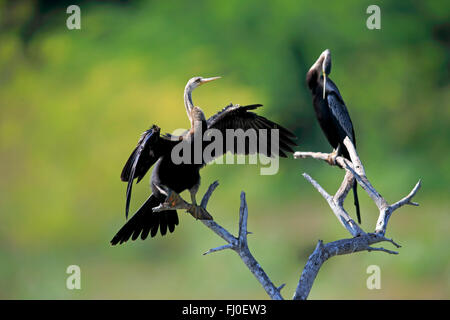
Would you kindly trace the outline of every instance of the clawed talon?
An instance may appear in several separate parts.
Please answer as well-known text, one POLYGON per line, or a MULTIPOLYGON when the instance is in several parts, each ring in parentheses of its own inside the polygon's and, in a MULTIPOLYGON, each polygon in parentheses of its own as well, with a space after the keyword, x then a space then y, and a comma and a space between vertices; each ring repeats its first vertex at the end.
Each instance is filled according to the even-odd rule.
POLYGON ((168 209, 164 207, 164 204, 160 204, 159 206, 155 207, 152 208, 152 212, 159 212, 163 211, 168 210, 168 209))
POLYGON ((156 186, 161 193, 167 196, 164 202, 157 207, 153 208, 153 212, 158 212, 168 210, 184 209, 188 209, 190 206, 187 202, 183 200, 179 194, 173 191, 167 187, 160 185, 161 186, 156 186))
POLYGON ((191 205, 191 207, 187 210, 194 218, 202 220, 213 220, 213 218, 203 207, 196 205, 191 205))
POLYGON ((340 152, 340 143, 337 148, 331 153, 328 156, 327 162, 331 165, 336 165, 336 159, 338 156, 340 152))
POLYGON ((184 209, 191 214, 194 218, 202 220, 213 220, 213 217, 202 207, 195 204, 190 204, 183 199, 182 199, 180 195, 169 188, 160 184, 159 186, 156 186, 160 192, 166 196, 165 202, 156 207, 151 210, 154 212, 158 212, 168 210, 184 209))
POLYGON ((327 161, 331 166, 336 165, 336 162, 337 154, 334 150, 333 153, 329 154, 327 160, 327 161))

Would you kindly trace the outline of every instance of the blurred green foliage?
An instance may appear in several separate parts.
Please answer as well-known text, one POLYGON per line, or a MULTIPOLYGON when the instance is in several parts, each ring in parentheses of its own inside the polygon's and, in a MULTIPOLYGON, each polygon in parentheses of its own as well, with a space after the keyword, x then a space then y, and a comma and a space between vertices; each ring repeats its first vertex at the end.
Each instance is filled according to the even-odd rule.
MULTIPOLYGON (((360 156, 373 183, 389 202, 405 196, 420 177, 424 184, 416 199, 422 207, 400 209, 391 221, 388 233, 403 245, 397 257, 375 252, 334 258, 321 269, 310 298, 370 299, 391 298, 450 298, 449 214, 450 148, 449 67, 449 1, 382 1, 381 6, 382 30, 367 30, 365 11, 372 1, 177 1, 81 1, 82 29, 70 31, 66 28, 66 7, 76 1, 4 1, 0 2, 0 162, 3 174, 0 183, 0 299, 179 298, 267 298, 264 291, 232 251, 203 257, 201 253, 223 241, 183 212, 180 225, 172 235, 111 247, 108 242, 124 222, 125 185, 119 181, 119 173, 141 132, 155 122, 166 132, 189 126, 181 99, 185 83, 191 76, 223 76, 222 80, 196 90, 193 101, 210 116, 230 102, 243 104, 264 103, 263 113, 295 131, 299 138, 299 150, 331 150, 318 126, 304 79, 307 70, 325 48, 332 50, 333 66, 331 77, 339 87, 353 118, 360 156), (82 290, 68 291, 65 286, 67 265, 80 265, 82 274, 82 290), (382 269, 382 290, 366 289, 366 268, 375 263, 382 269)), ((344 173, 317 161, 282 159, 277 176, 260 176, 258 166, 209 166, 203 170, 200 194, 217 178, 221 184, 210 202, 210 211, 219 223, 236 233, 240 190, 247 192, 251 250, 275 283, 287 283, 283 296, 291 297, 303 267, 318 238, 329 241, 348 236, 330 212, 323 198, 299 175, 306 171, 331 192, 337 188, 344 173)), ((378 213, 369 198, 360 191, 363 228, 372 230, 378 213)), ((150 192, 145 181, 136 187, 131 210, 136 210, 150 192)), ((350 200, 347 209, 355 214, 350 200)))

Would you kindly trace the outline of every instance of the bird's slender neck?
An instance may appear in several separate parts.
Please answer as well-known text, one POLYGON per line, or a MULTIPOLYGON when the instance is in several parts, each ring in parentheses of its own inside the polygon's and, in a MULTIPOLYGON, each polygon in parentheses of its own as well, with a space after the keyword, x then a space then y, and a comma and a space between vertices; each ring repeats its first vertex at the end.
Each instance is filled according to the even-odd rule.
POLYGON ((192 100, 192 90, 190 86, 188 85, 187 85, 184 92, 184 101, 187 114, 189 119, 192 120, 191 117, 191 112, 194 107, 192 100))

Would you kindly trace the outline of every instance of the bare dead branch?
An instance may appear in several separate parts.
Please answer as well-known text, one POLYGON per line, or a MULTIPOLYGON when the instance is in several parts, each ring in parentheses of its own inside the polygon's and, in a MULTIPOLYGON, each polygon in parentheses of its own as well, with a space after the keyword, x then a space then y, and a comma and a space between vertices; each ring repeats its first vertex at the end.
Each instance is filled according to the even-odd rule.
MULTIPOLYGON (((308 259, 300 277, 293 299, 307 299, 321 266, 332 256, 350 254, 362 251, 379 251, 391 254, 399 253, 382 247, 374 247, 373 243, 388 242, 398 248, 402 247, 391 239, 385 237, 386 230, 388 222, 393 212, 404 205, 419 205, 411 200, 420 188, 421 184, 420 180, 406 197, 391 205, 383 198, 371 184, 367 177, 363 166, 351 141, 347 138, 343 141, 350 155, 351 161, 339 156, 335 153, 330 154, 317 152, 298 152, 294 153, 294 158, 311 158, 325 161, 332 166, 337 166, 345 170, 344 180, 334 196, 330 195, 322 186, 306 173, 302 174, 326 200, 338 220, 352 236, 352 238, 338 240, 325 244, 320 239, 315 249, 308 259), (353 220, 344 209, 344 202, 352 186, 358 182, 375 203, 380 212, 374 233, 367 233, 357 224, 353 220)), ((229 249, 235 251, 272 299, 282 300, 281 291, 285 284, 276 287, 253 256, 248 248, 247 235, 251 233, 247 231, 248 209, 244 192, 241 191, 239 217, 239 229, 237 238, 213 220, 200 220, 204 225, 226 241, 224 245, 208 250, 204 255, 229 249)), ((167 201, 156 210, 163 210, 168 208, 170 203, 180 209, 185 209, 192 214, 194 206, 186 202, 177 194, 166 188, 167 201)), ((217 181, 210 185, 201 202, 201 206, 204 210, 203 217, 211 217, 206 210, 209 199, 218 185, 217 181)))
MULTIPOLYGON (((263 269, 253 256, 248 248, 247 235, 251 233, 247 231, 248 209, 244 192, 241 192, 241 199, 239 215, 239 232, 238 237, 235 237, 225 229, 219 225, 213 220, 200 220, 203 224, 214 232, 227 242, 225 245, 211 249, 204 254, 215 252, 228 249, 231 249, 238 254, 247 267, 261 284, 267 293, 272 299, 279 300, 283 300, 280 291, 284 285, 277 287, 275 286, 263 269)), ((210 185, 201 202, 201 206, 206 210, 207 204, 212 193, 218 185, 217 181, 210 185)))
POLYGON ((232 249, 233 247, 233 245, 229 243, 229 244, 224 245, 214 248, 211 249, 204 253, 202 254, 205 255, 215 252, 227 249, 232 249))
POLYGON ((315 279, 323 263, 333 256, 349 254, 362 251, 382 251, 393 254, 397 254, 397 252, 388 250, 383 248, 374 248, 369 245, 385 241, 395 243, 391 240, 387 239, 380 235, 372 233, 370 233, 360 236, 348 239, 343 239, 325 244, 320 239, 315 249, 309 258, 303 270, 295 292, 293 298, 295 300, 303 300, 307 299, 315 279))
POLYGON ((382 247, 376 247, 370 246, 376 243, 383 242, 389 242, 399 249, 401 246, 392 240, 385 237, 386 230, 389 219, 394 211, 404 205, 419 205, 411 200, 420 188, 421 184, 420 180, 409 194, 399 201, 391 205, 380 195, 367 178, 364 167, 350 139, 346 136, 344 143, 350 155, 351 161, 346 159, 341 156, 317 152, 296 152, 293 157, 297 159, 311 158, 325 161, 331 165, 335 165, 343 168, 346 172, 343 182, 333 198, 313 179, 307 173, 302 174, 319 192, 327 201, 334 214, 345 228, 349 231, 353 238, 339 240, 325 244, 320 239, 315 249, 309 258, 299 280, 293 299, 307 299, 315 279, 323 263, 333 256, 338 255, 349 254, 361 251, 380 251, 392 254, 398 254, 398 252, 389 250, 382 247), (348 215, 343 207, 344 201, 354 182, 357 181, 375 203, 379 210, 379 216, 374 233, 365 233, 348 215))
MULTIPOLYGON (((341 224, 349 231, 351 235, 355 237, 361 235, 365 233, 353 220, 348 214, 345 210, 342 205, 343 203, 343 199, 340 199, 337 201, 330 195, 313 179, 306 173, 302 174, 319 192, 327 201, 330 207, 341 224), (337 204, 341 202, 341 205, 337 204)), ((345 189, 349 188, 346 185, 345 189)))
POLYGON ((393 212, 403 206, 407 204, 417 206, 420 204, 410 201, 415 195, 421 186, 421 180, 419 180, 415 186, 409 194, 405 197, 399 201, 380 210, 380 214, 377 223, 375 232, 380 234, 384 236, 385 235, 388 222, 393 212))
MULTIPOLYGON (((253 256, 248 248, 247 235, 252 233, 247 231, 248 209, 244 192, 241 192, 240 200, 241 199, 239 215, 239 230, 238 237, 234 236, 224 228, 214 221, 206 209, 209 200, 212 194, 218 185, 217 180, 209 186, 202 199, 200 206, 204 211, 203 215, 209 219, 199 219, 203 224, 227 242, 226 244, 209 250, 202 255, 230 249, 236 252, 247 267, 261 284, 267 293, 272 299, 279 300, 283 299, 280 292, 284 285, 276 287, 272 282, 260 265, 253 256)), ((165 202, 153 210, 155 211, 173 209, 184 209, 193 215, 195 206, 186 202, 180 195, 164 186, 160 186, 162 191, 166 196, 165 202)))

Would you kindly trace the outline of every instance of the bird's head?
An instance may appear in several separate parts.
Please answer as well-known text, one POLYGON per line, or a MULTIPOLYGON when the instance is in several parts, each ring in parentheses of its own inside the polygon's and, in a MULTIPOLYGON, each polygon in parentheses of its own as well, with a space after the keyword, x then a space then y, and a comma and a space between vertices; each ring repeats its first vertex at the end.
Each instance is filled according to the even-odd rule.
POLYGON ((190 91, 205 83, 213 81, 221 78, 222 77, 217 77, 205 78, 197 76, 198 77, 194 77, 189 80, 186 86, 186 89, 190 89, 190 91))
POLYGON ((199 86, 205 83, 207 83, 218 79, 222 77, 217 77, 205 78, 197 76, 192 78, 187 82, 184 93, 184 99, 186 111, 188 116, 192 123, 193 119, 193 115, 192 114, 194 106, 191 95, 193 90, 199 86))
MULTIPOLYGON (((325 98, 326 83, 326 79, 327 77, 331 72, 331 53, 329 49, 324 50, 319 57, 314 64, 313 64, 308 72, 308 79, 318 79, 315 77, 319 77, 321 73, 323 76, 323 98, 325 98), (317 76, 310 76, 312 75, 316 74, 315 75, 317 76)), ((317 80, 312 80, 315 81, 317 80)))

